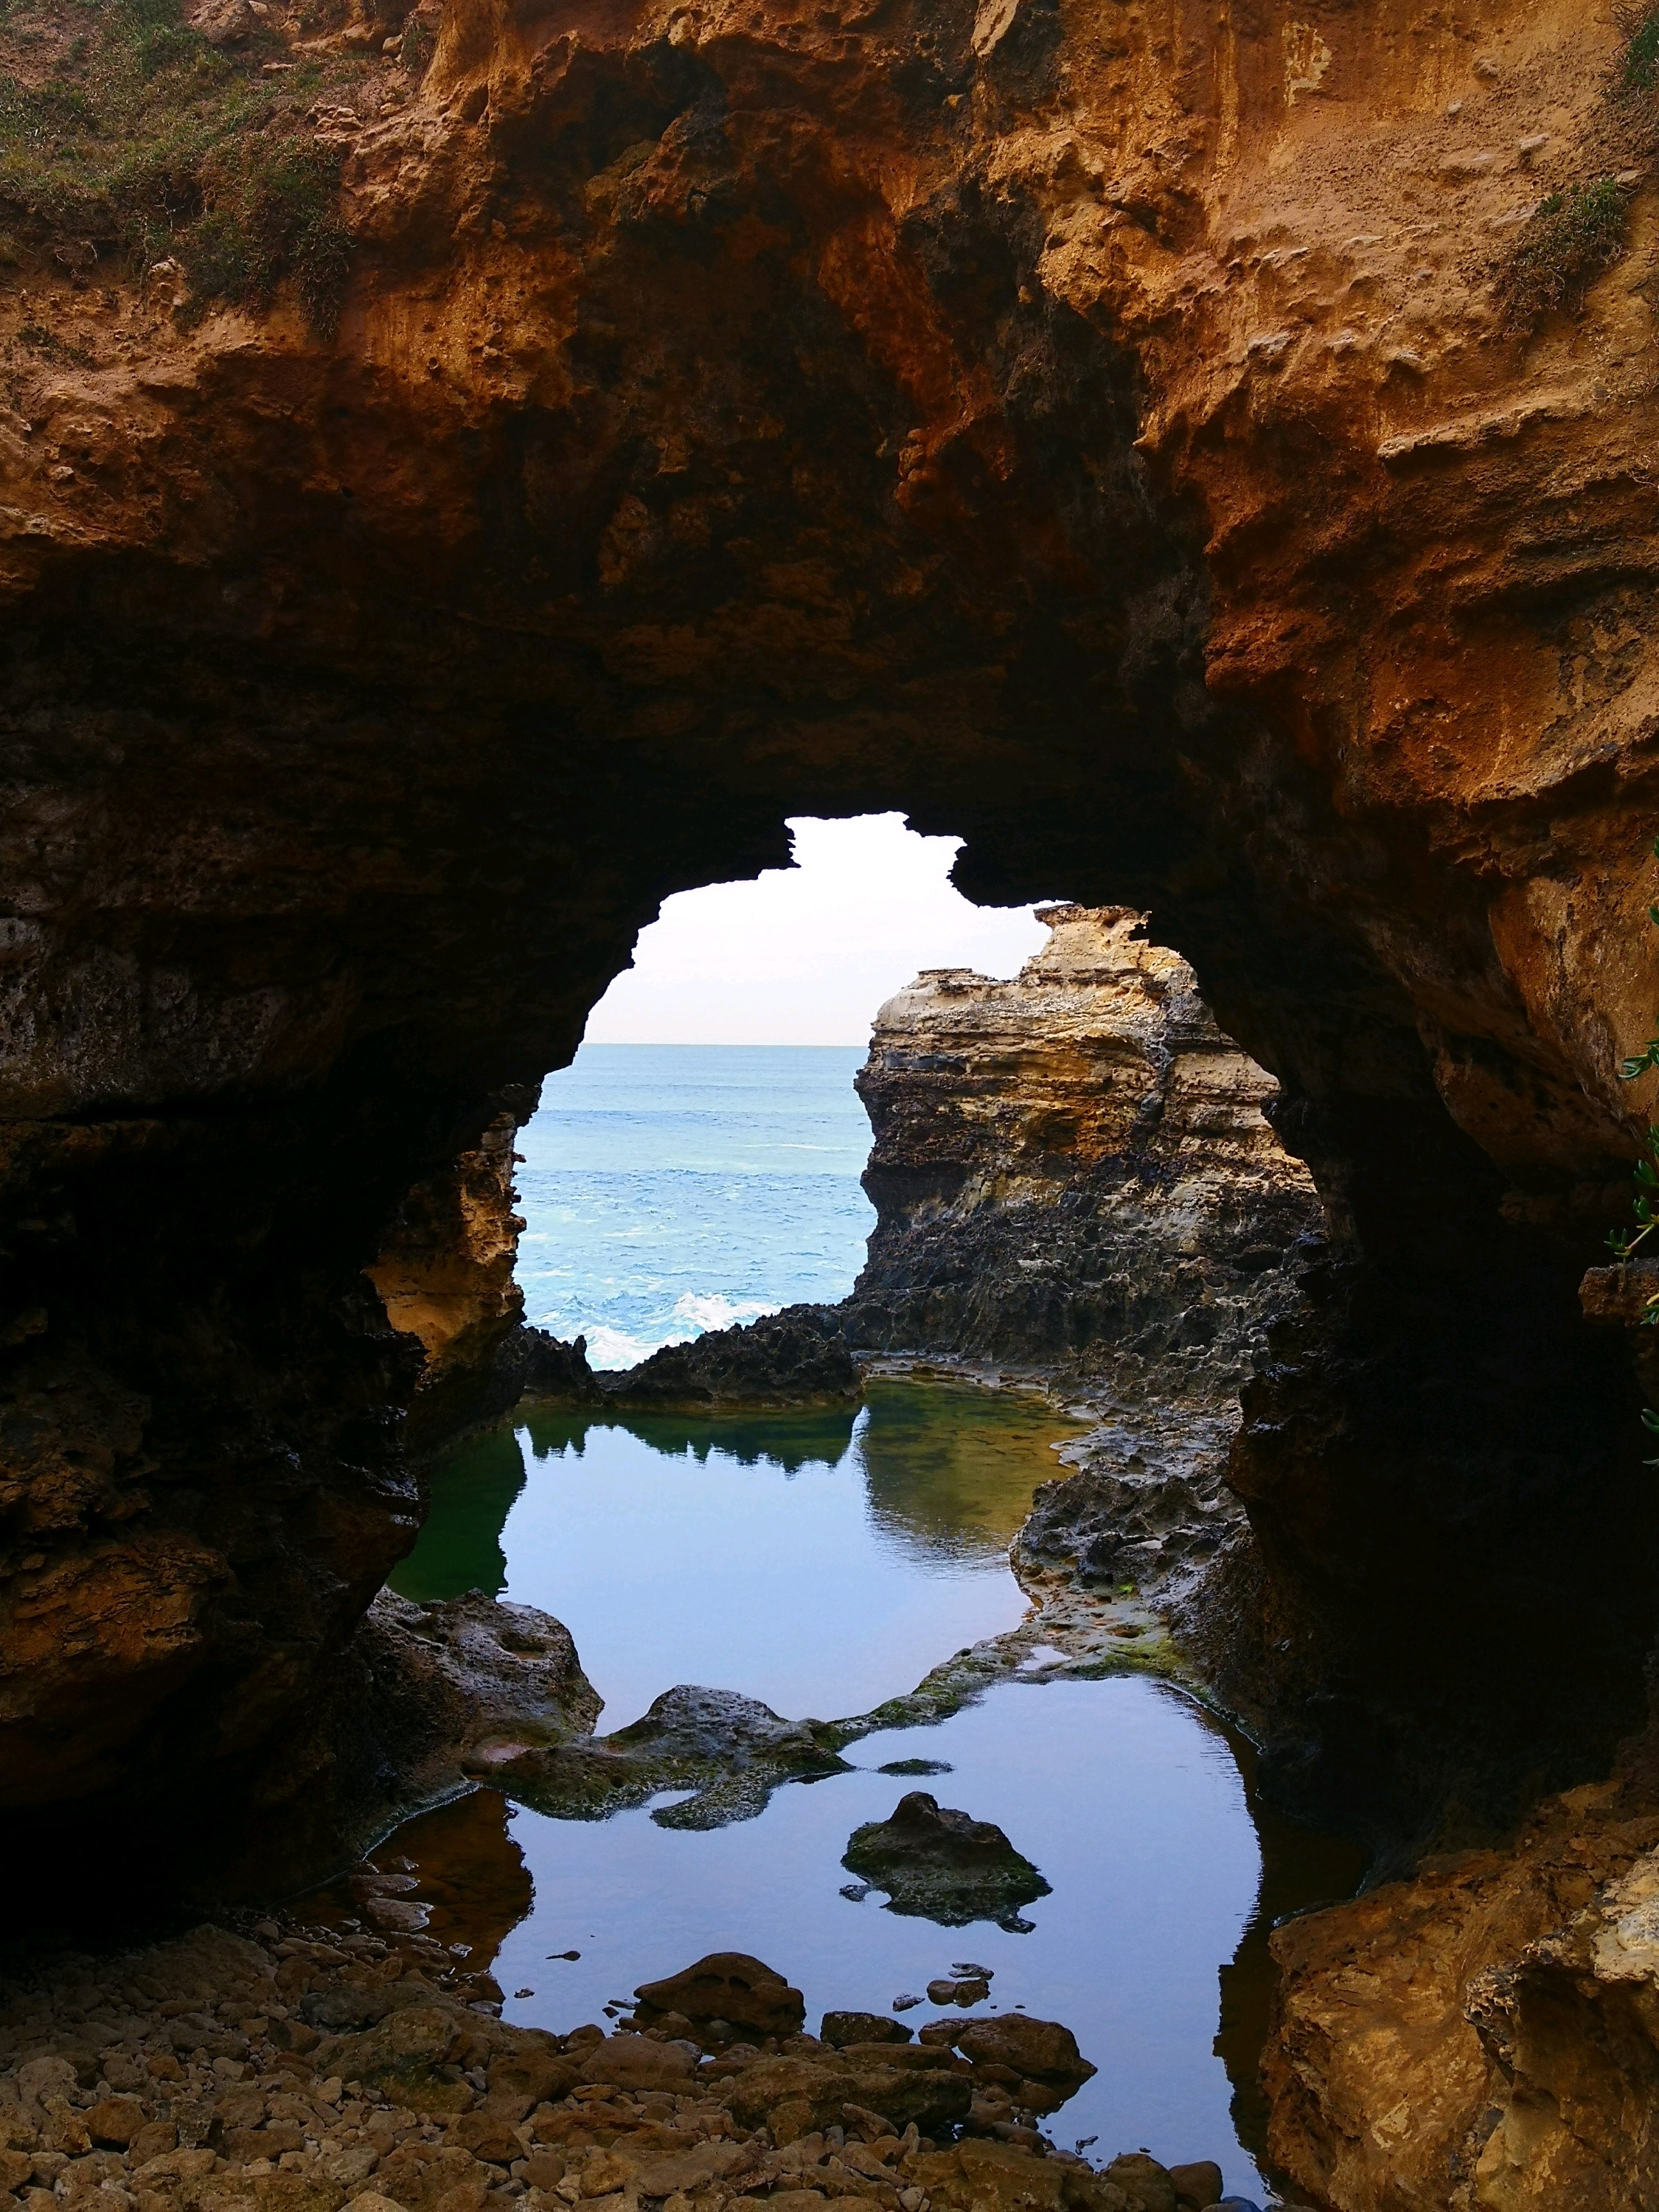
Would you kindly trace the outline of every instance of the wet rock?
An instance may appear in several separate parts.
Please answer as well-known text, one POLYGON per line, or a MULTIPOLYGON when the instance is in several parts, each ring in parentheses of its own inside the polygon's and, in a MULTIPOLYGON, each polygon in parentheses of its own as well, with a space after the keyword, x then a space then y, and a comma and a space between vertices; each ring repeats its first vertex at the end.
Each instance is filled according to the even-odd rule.
POLYGON ((643 2021, 658 2014, 678 2014, 696 2023, 720 2019, 765 2037, 793 2034, 800 2029, 805 2013, 803 1996, 770 1967, 747 1954, 712 1954, 672 1977, 640 1986, 636 1991, 643 2021))
POLYGON ((863 1394, 862 1373, 839 1332, 812 1307, 799 1307, 661 1349, 639 1365, 602 1384, 605 1396, 621 1404, 667 1407, 693 1407, 719 1405, 793 1406, 856 1401, 863 1394))
POLYGON ((755 1817, 764 1808, 773 1790, 786 1781, 848 1771, 834 1746, 834 1733, 816 1722, 787 1722, 759 1702, 730 1692, 678 1685, 657 1698, 640 1721, 607 1738, 577 1741, 556 1747, 505 1746, 473 1761, 472 1772, 501 1782, 536 1808, 562 1817, 601 1817, 666 1790, 689 1790, 695 1794, 653 1814, 659 1826, 697 1830, 755 1817))
MULTIPOLYGON (((308 1773, 312 1786, 301 1804, 246 1840, 221 1878, 239 1890, 284 1890, 308 1869, 316 1880, 367 1846, 396 1819, 449 1797, 490 1759, 588 1735, 603 1708, 562 1623, 533 1607, 504 1603, 477 1589, 450 1600, 417 1604, 382 1589, 347 1645, 307 1726, 273 1746, 271 1759, 284 1773, 290 1764, 308 1773)), ((387 1929, 419 1932, 426 1908, 404 1901, 395 1880, 365 1875, 361 1899, 365 1917, 387 1929)))
POLYGON ((859 2044, 908 2044, 912 2039, 912 2029, 884 2014, 845 2010, 827 2013, 823 2015, 820 2031, 822 2041, 834 2047, 859 2044))
POLYGON ((1168 2169, 1169 2178, 1176 2191, 1178 2212, 1206 2212, 1221 2199, 1224 2179, 1220 2166, 1212 2161, 1200 2160, 1172 2166, 1168 2169))
POLYGON ((955 2046, 973 2063, 1008 2066, 1027 2080, 1073 2091, 1098 2070, 1081 2055, 1072 2032, 1060 2024, 1012 2012, 966 2023, 954 2035, 955 2046))
POLYGON ((945 1926, 961 1926, 980 1917, 1010 1923, 1020 1905, 1048 1893, 1049 1886, 1035 1866, 1018 1851, 1000 1829, 958 1810, 941 1808, 930 1794, 918 1791, 904 1796, 887 1822, 865 1824, 850 1838, 842 1864, 889 1892, 887 1909, 901 1914, 927 1917, 945 1926))
POLYGON ((964 2007, 969 2007, 988 1998, 989 1994, 988 1978, 975 1975, 963 1978, 942 1978, 931 1982, 927 1984, 927 1996, 933 2003, 953 2003, 964 2007))

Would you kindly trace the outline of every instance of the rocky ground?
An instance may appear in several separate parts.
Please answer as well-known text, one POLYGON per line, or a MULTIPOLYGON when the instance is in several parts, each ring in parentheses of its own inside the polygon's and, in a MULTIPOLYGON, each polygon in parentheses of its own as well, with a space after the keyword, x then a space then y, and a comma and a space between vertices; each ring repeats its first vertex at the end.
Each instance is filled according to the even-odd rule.
POLYGON ((511 2205, 526 2212, 724 2212, 727 2206, 810 2212, 850 2197, 892 2212, 1200 2212, 1219 2197, 1220 2169, 1202 2161, 1170 2171, 1132 2150, 1097 2167, 1048 2143, 1034 2124, 1092 2072, 1063 2027, 1025 2019, 933 2021, 916 2038, 890 2017, 831 2014, 820 2038, 801 2033, 800 1996, 760 1962, 723 1955, 647 1989, 639 2025, 608 2036, 593 2024, 560 2035, 502 2023, 499 1987, 418 1929, 399 1927, 398 1874, 387 1867, 354 1878, 362 1919, 306 1927, 281 1917, 210 1926, 113 1958, 59 1957, 0 1986, 0 2208, 100 2212, 466 2212, 511 2205), (664 2008, 713 1985, 720 2002, 771 2027, 664 2008))

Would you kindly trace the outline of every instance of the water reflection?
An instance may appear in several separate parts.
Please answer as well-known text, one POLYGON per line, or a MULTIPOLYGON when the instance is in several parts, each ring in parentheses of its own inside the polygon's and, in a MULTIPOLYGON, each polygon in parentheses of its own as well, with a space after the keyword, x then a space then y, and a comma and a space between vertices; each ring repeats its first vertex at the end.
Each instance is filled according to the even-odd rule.
MULTIPOLYGON (((712 1830, 662 1824, 671 1794, 596 1821, 555 1818, 484 1791, 408 1825, 379 1856, 411 1861, 440 1941, 468 1943, 508 1992, 507 2017, 562 2029, 600 2016, 606 2002, 714 1949, 757 1952, 801 1985, 812 2008, 883 2009, 969 1954, 995 1969, 992 2003, 1066 2021, 1101 2070, 1054 2124, 1059 2140, 1098 2134, 1102 2150, 1145 2144, 1166 2160, 1217 2156, 1231 2187, 1260 2196, 1266 2114, 1255 2079, 1273 1984, 1267 1934, 1283 1914, 1350 1893, 1362 1871, 1356 1849, 1270 1815, 1256 1800, 1251 1749, 1177 1690, 1131 1676, 998 1684, 978 1704, 927 1729, 884 1731, 847 1747, 848 1769, 806 1786, 781 1785, 757 1816, 712 1830), (1051 1885, 1006 1927, 975 1922, 971 1938, 888 1909, 882 1888, 848 1882, 842 1860, 855 1828, 890 1817, 900 1797, 926 1776, 939 1802, 1003 1827, 1051 1885)), ((791 1717, 849 1715, 909 1688, 952 1650, 1017 1623, 1024 1607, 1005 1553, 1066 1427, 1037 1402, 943 1383, 878 1383, 862 1411, 728 1419, 538 1411, 519 1426, 469 1440, 436 1471, 428 1524, 395 1585, 411 1597, 441 1597, 478 1585, 544 1607, 568 1623, 616 1729, 677 1681, 734 1689, 791 1717)))
POLYGON ((411 1861, 438 1940, 469 1943, 507 1992, 506 2017, 562 2030, 601 2016, 607 2002, 714 1949, 745 1949, 783 1970, 806 1994, 810 2027, 830 2007, 881 2010, 969 1956, 993 1968, 991 2009, 1018 2008, 1068 2023, 1101 2072, 1048 2124, 1062 2142, 1098 2133, 1101 2152, 1146 2144, 1164 2160, 1216 2156, 1233 2188, 1260 2197, 1265 2115, 1255 2081, 1271 1979, 1264 1937, 1271 1916, 1347 1890, 1359 1872, 1352 1847, 1269 1820, 1255 1826, 1237 1741, 1191 1698, 1141 1677, 998 1686, 981 1703, 924 1730, 888 1731, 851 1747, 855 1770, 807 1787, 780 1789, 759 1818, 732 1827, 690 1832, 663 1829, 641 1807, 596 1825, 548 1819, 486 1791, 405 1826, 378 1858, 411 1861), (952 1770, 933 1785, 943 1802, 998 1823, 1040 1861, 1052 1891, 1024 1907, 1024 1933, 982 1921, 957 1930, 886 1911, 881 1889, 849 1898, 842 1856, 861 1823, 890 1816, 909 1783, 882 1769, 926 1752, 952 1770))
POLYGON ((1018 1625, 1026 1608, 1005 1555, 1037 1485, 1059 1472, 1054 1445, 1078 1428, 1036 1401, 955 1383, 876 1383, 864 1408, 726 1417, 537 1409, 519 1426, 466 1440, 434 1471, 429 1517, 416 1550, 392 1579, 400 1594, 425 1601, 479 1587, 552 1612, 570 1628, 612 1730, 635 1719, 663 1689, 681 1681, 739 1691, 792 1717, 842 1716, 907 1692, 950 1652, 1018 1625))

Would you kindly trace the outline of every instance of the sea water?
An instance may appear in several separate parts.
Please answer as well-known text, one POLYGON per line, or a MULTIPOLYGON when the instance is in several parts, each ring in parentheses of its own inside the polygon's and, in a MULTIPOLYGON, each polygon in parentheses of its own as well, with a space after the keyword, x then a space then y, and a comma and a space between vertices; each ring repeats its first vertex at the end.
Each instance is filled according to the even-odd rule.
POLYGON ((875 1216, 859 1184, 872 1136, 852 1079, 864 1056, 857 1048, 583 1045, 571 1066, 548 1077, 538 1110, 520 1134, 519 1207, 526 1220, 518 1266, 529 1321, 566 1340, 585 1334, 595 1369, 627 1368, 657 1348, 800 1302, 840 1300, 852 1287, 875 1216))

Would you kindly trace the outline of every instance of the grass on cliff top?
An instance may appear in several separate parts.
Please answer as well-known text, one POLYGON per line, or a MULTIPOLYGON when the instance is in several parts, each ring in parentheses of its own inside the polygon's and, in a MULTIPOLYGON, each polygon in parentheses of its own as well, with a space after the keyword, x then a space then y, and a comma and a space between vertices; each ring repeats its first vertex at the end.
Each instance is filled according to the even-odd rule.
POLYGON ((68 0, 68 5, 0 8, 0 213, 19 242, 41 246, 62 265, 82 273, 115 254, 132 271, 171 255, 185 266, 194 301, 263 302, 291 277, 313 322, 326 327, 337 312, 350 251, 337 211, 338 158, 319 143, 303 115, 325 82, 362 68, 355 62, 301 63, 279 76, 261 76, 262 63, 288 51, 274 33, 241 42, 234 58, 185 23, 180 0, 68 0))
POLYGON ((1627 92, 1650 91, 1659 87, 1659 6, 1650 6, 1644 9, 1626 9, 1620 20, 1626 39, 1619 71, 1621 86, 1627 92))

